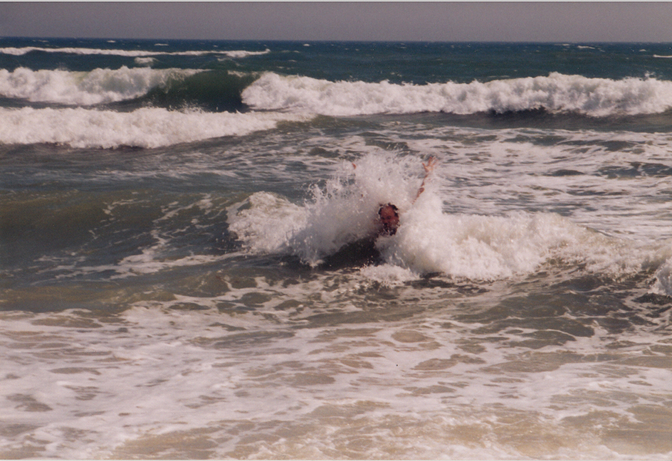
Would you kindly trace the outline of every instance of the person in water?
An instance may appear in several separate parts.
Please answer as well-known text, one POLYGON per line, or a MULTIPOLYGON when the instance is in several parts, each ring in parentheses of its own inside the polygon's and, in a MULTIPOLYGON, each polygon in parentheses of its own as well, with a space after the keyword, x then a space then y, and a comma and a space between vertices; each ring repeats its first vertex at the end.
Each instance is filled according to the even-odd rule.
POLYGON ((379 206, 378 215, 379 226, 378 235, 395 235, 399 222, 398 207, 391 203, 379 206))
MULTIPOLYGON (((391 236, 395 235, 399 224, 399 211, 397 206, 391 203, 381 204, 378 211, 378 216, 375 221, 376 227, 376 231, 368 237, 354 242, 349 243, 335 253, 325 258, 322 267, 328 269, 338 269, 348 267, 376 264, 382 262, 380 253, 376 246, 377 238, 383 236, 391 236)), ((422 163, 425 170, 425 176, 416 196, 413 201, 413 204, 424 191, 426 181, 436 165, 436 158, 430 157, 426 164, 422 163)), ((357 168, 356 164, 353 163, 353 167, 357 168)))
MULTIPOLYGON (((399 214, 398 207, 391 203, 389 203, 380 205, 378 212, 378 230, 377 235, 391 236, 396 234, 399 223, 399 214)), ((422 163, 425 170, 425 176, 413 202, 414 203, 424 191, 426 181, 436 165, 436 158, 432 156, 428 159, 427 163, 422 163)))

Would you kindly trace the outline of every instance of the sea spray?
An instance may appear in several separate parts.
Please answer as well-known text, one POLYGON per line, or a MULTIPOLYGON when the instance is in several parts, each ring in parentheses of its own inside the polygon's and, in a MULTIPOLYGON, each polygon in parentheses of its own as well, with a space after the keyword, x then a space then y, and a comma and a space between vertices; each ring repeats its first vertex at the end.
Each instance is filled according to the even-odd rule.
POLYGON ((230 229, 242 239, 251 251, 291 251, 306 263, 314 266, 322 262, 324 257, 333 254, 347 244, 375 236, 377 212, 381 204, 394 203, 402 213, 412 205, 421 181, 416 174, 420 168, 420 162, 414 158, 397 156, 387 153, 365 155, 354 163, 349 162, 343 163, 338 171, 321 187, 314 185, 311 189, 309 198, 299 207, 280 197, 265 193, 256 193, 247 200, 250 207, 237 213, 229 213, 230 229), (292 215, 291 224, 287 223, 288 215, 292 215))
POLYGON ((290 238, 300 229, 304 226, 307 219, 305 209, 289 202, 286 198, 267 192, 257 192, 242 202, 230 207, 227 211, 229 228, 246 246, 252 253, 277 253, 286 251, 290 238))
MULTIPOLYGON (((617 277, 638 272, 659 251, 654 248, 640 248, 636 242, 610 237, 579 225, 555 213, 514 211, 495 216, 446 212, 441 189, 449 182, 441 175, 450 168, 442 164, 429 178, 424 192, 417 197, 421 174, 419 170, 421 159, 381 152, 366 155, 352 163, 344 162, 323 186, 313 185, 309 198, 301 205, 294 204, 282 196, 259 191, 229 210, 229 228, 252 253, 293 254, 309 265, 318 266, 348 244, 367 239, 376 239, 375 246, 381 254, 386 269, 368 269, 362 273, 380 281, 393 283, 426 274, 439 273, 453 278, 475 280, 496 280, 531 274, 550 261, 565 265, 583 265, 587 271, 609 277, 617 277), (384 203, 396 203, 400 212, 400 224, 394 236, 377 236, 377 209, 384 203)), ((668 273, 661 270, 660 281, 664 284, 668 273)))

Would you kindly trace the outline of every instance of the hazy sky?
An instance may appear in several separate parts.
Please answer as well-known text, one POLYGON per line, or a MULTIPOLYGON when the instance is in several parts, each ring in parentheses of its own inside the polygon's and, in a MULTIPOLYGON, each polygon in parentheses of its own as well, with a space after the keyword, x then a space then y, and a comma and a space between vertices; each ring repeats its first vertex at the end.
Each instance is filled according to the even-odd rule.
POLYGON ((518 2, 259 2, 231 2, 67 3, 46 3, 0 2, 0 36, 106 38, 292 40, 504 41, 567 42, 615 41, 646 42, 672 42, 672 2, 518 2))

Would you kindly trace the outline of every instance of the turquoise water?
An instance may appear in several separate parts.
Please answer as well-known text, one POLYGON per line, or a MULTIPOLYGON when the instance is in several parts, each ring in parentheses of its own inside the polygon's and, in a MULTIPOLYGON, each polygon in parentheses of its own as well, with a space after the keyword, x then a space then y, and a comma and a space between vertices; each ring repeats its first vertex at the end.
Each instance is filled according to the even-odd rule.
POLYGON ((252 458, 669 459, 672 449, 671 237, 672 47, 667 44, 523 44, 230 42, 1 39, 0 48, 0 458, 252 458), (400 207, 400 226, 395 236, 373 239, 377 207, 390 201, 400 207), (414 201, 430 155, 439 160, 424 192, 414 201), (367 242, 376 248, 373 260, 361 254, 367 242))

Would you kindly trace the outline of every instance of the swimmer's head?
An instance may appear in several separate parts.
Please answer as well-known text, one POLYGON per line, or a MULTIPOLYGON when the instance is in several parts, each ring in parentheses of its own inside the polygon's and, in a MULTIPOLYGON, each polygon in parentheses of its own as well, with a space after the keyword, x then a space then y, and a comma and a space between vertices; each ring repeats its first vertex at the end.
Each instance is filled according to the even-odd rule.
POLYGON ((391 235, 395 235, 399 222, 398 208, 394 205, 390 203, 383 205, 381 205, 378 211, 380 221, 382 225, 382 234, 391 235))

